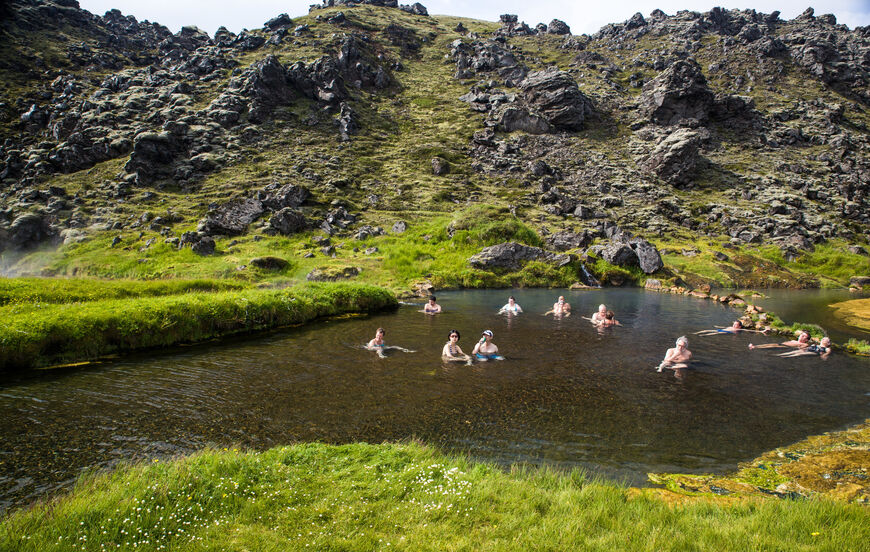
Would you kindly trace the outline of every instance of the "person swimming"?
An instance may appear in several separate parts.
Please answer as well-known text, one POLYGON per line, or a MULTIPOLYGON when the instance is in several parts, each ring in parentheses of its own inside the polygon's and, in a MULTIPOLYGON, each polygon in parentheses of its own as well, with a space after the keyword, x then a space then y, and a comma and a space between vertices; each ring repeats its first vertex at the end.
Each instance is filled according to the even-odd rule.
POLYGON ((498 347, 491 342, 494 333, 490 330, 485 330, 482 334, 480 341, 476 344, 471 354, 480 361, 495 360, 504 360, 504 358, 498 354, 498 347))
POLYGON ((660 372, 665 368, 676 370, 685 369, 692 357, 692 353, 688 348, 688 339, 684 336, 680 336, 675 343, 675 347, 667 350, 663 361, 657 366, 656 371, 660 372))
POLYGON ((589 319, 592 323, 597 324, 602 323, 605 319, 606 314, 608 309, 605 304, 601 304, 596 312, 592 314, 592 315, 589 319))
POLYGON ((498 315, 503 313, 508 314, 517 314, 523 312, 522 308, 516 302, 514 296, 510 296, 507 303, 498 311, 498 315))
POLYGON ((604 320, 599 324, 602 326, 613 326, 622 325, 619 321, 615 319, 613 311, 608 310, 605 315, 604 320))
POLYGON ((553 313, 554 317, 563 316, 568 317, 571 313, 571 308, 570 304, 565 301, 564 296, 559 296, 557 302, 554 304, 552 309, 543 314, 546 316, 553 313))
POLYGON ((381 358, 385 357, 384 351, 388 349, 392 349, 410 353, 415 352, 411 350, 396 346, 387 346, 384 341, 385 333, 384 328, 377 328, 375 337, 367 343, 366 348, 370 350, 376 351, 381 358))
POLYGON ((445 345, 442 351, 442 359, 446 361, 456 362, 457 361, 471 363, 472 357, 464 353, 458 345, 460 334, 457 330, 450 330, 448 336, 448 341, 445 345))
POLYGON ((441 313, 442 309, 440 305, 437 304, 435 296, 430 296, 427 303, 420 312, 428 314, 436 314, 441 313))
POLYGON ((757 330, 745 328, 740 320, 735 320, 731 326, 726 327, 720 326, 716 326, 712 329, 702 330, 694 333, 696 335, 703 336, 707 336, 721 334, 736 334, 742 332, 765 333, 767 332, 764 330, 757 330))
POLYGON ((827 337, 823 337, 818 344, 809 344, 806 348, 789 351, 776 355, 782 357, 794 357, 810 355, 817 355, 824 359, 828 357, 832 351, 832 344, 830 338, 827 337))
POLYGON ((800 329, 797 340, 791 340, 781 343, 777 343, 757 345, 757 346, 751 343, 747 346, 750 349, 783 348, 788 347, 802 349, 807 348, 810 344, 810 337, 808 332, 801 330, 800 329))

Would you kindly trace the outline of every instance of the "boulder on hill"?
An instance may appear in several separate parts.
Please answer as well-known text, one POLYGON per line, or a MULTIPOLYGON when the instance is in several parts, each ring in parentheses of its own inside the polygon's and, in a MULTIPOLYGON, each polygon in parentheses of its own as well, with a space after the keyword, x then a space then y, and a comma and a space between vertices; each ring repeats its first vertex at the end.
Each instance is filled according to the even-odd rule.
POLYGON ((550 253, 538 247, 528 246, 513 242, 508 242, 484 248, 478 253, 469 258, 469 265, 475 268, 486 270, 502 269, 511 270, 519 270, 526 261, 541 260, 559 267, 569 264, 571 260, 569 255, 550 253))
POLYGON ((566 251, 570 249, 575 249, 587 246, 592 238, 588 232, 577 233, 569 231, 561 231, 550 236, 546 239, 548 247, 560 251, 566 251))
POLYGON ((36 213, 25 213, 17 217, 11 224, 5 234, 7 234, 0 244, 0 250, 7 244, 14 250, 24 250, 31 249, 46 241, 53 239, 57 236, 57 232, 51 225, 48 219, 41 215, 36 213))
POLYGON ((665 126, 679 124, 703 123, 708 119, 714 100, 714 94, 709 88, 699 65, 691 60, 678 60, 659 75, 644 85, 639 102, 639 108, 644 117, 656 124, 665 126))
POLYGON ((562 35, 567 35, 571 33, 570 28, 565 22, 558 19, 553 19, 547 27, 547 34, 562 35))
POLYGON ((709 138, 709 133, 706 129, 696 130, 681 128, 676 130, 658 143, 650 154, 641 160, 640 166, 650 171, 663 180, 675 186, 681 186, 690 182, 698 163, 700 144, 709 138))
POLYGON ((258 218, 265 212, 262 202, 252 198, 234 200, 216 207, 208 212, 206 216, 199 224, 198 231, 206 235, 240 235, 245 233, 249 224, 258 218))
POLYGON ((305 228, 307 224, 306 220, 300 211, 291 207, 284 207, 273 214, 269 221, 269 227, 274 231, 283 235, 291 235, 300 232, 305 228))
POLYGON ((486 123, 504 132, 522 131, 531 134, 543 134, 551 132, 553 128, 543 117, 536 115, 530 113, 527 109, 510 104, 497 110, 486 123))
POLYGON ((541 115, 551 125, 556 129, 572 131, 582 129, 584 122, 592 113, 592 103, 579 89, 575 81, 569 74, 554 67, 531 73, 519 84, 524 100, 531 110, 541 115))

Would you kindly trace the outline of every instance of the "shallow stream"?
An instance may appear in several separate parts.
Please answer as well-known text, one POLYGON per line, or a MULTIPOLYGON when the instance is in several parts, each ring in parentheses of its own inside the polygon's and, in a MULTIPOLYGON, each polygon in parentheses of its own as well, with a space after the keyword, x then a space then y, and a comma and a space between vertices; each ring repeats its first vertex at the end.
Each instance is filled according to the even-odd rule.
MULTIPOLYGON (((50 371, 0 380, 0 509, 23 504, 70 484, 81 471, 130 459, 163 458, 211 446, 264 448, 301 441, 378 442, 416 438, 450 451, 504 464, 525 462, 584 468, 637 485, 644 485, 647 471, 724 472, 762 452, 822 432, 839 429, 870 417, 870 361, 836 352, 827 360, 811 357, 783 359, 774 350, 748 351, 747 344, 777 341, 757 334, 692 336, 693 331, 731 323, 738 312, 702 299, 639 291, 610 289, 593 291, 513 290, 525 313, 511 318, 495 314, 510 292, 504 290, 439 293, 445 313, 427 317, 408 304, 393 313, 325 321, 259 336, 172 350, 83 368, 50 371), (508 360, 471 365, 442 363, 440 353, 451 327, 462 332, 461 347, 468 353, 485 328, 508 360), (696 360, 682 378, 653 370, 677 336, 687 334, 696 360), (361 347, 380 325, 387 329, 386 342, 417 350, 413 353, 390 352, 384 360, 361 347), (585 320, 604 301, 624 326, 599 331, 585 320), (576 315, 558 320, 542 315, 563 292, 576 315)), ((777 299, 809 322, 819 319, 826 303, 855 297, 842 294, 819 300, 819 292, 803 292, 777 299)))

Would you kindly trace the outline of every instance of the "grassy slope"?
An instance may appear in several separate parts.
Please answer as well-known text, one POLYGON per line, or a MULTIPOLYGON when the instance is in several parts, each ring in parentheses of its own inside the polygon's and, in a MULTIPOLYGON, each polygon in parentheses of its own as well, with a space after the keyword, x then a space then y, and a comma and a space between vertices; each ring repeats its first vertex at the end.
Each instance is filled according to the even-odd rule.
MULTIPOLYGON (((576 277, 555 274, 549 283, 541 274, 506 278, 470 270, 464 261, 482 245, 446 243, 434 248, 420 241, 423 236, 441 234, 459 211, 478 202, 497 207, 504 218, 508 205, 516 205, 519 220, 534 230, 581 229, 585 224, 548 215, 526 199, 532 191, 518 179, 486 176, 473 171, 467 149, 472 132, 482 127, 481 116, 457 99, 469 86, 452 78, 454 63, 443 58, 450 42, 461 36, 452 30, 458 22, 486 37, 498 24, 451 17, 417 17, 395 10, 363 6, 345 10, 352 26, 340 29, 306 15, 297 20, 312 27, 304 45, 289 44, 237 55, 243 67, 273 52, 284 62, 309 61, 334 49, 336 31, 364 30, 375 37, 374 48, 403 63, 405 70, 394 73, 401 86, 386 95, 355 91, 353 103, 364 128, 351 142, 336 147, 334 119, 303 100, 279 112, 277 120, 259 127, 269 146, 244 149, 241 161, 207 177, 194 197, 170 190, 160 190, 148 204, 136 197, 107 205, 96 185, 114 179, 124 160, 112 160, 72 175, 59 175, 47 180, 85 198, 79 209, 94 225, 109 220, 137 220, 145 210, 156 216, 172 212, 184 220, 170 225, 174 236, 195 228, 210 202, 220 202, 277 181, 306 185, 315 193, 309 213, 314 219, 337 202, 363 214, 363 222, 388 228, 399 218, 422 230, 399 237, 378 237, 361 244, 339 238, 335 259, 322 256, 309 240, 317 231, 286 238, 252 239, 262 231, 262 223, 255 223, 245 237, 219 240, 217 256, 204 258, 163 245, 163 237, 145 227, 120 231, 94 231, 88 241, 5 261, 19 272, 133 278, 195 277, 298 282, 314 267, 355 265, 364 269, 360 280, 400 290, 427 276, 445 286, 566 284, 576 277), (404 55, 382 32, 390 22, 412 29, 423 42, 418 55, 404 55), (264 274, 245 269, 251 258, 274 253, 291 261, 291 267, 278 274, 264 274), (446 176, 433 176, 429 161, 436 156, 449 160, 452 169, 446 176), (390 258, 389 250, 420 250, 421 262, 390 258), (371 257, 352 250, 363 245, 380 247, 386 253, 371 257), (313 127, 304 122, 313 112, 320 122, 313 127), (123 242, 115 248, 107 247, 116 234, 123 242), (310 250, 316 253, 312 260, 301 257, 310 250)), ((775 249, 746 246, 737 251, 743 262, 720 263, 710 255, 726 238, 702 238, 677 226, 670 235, 654 237, 659 247, 697 247, 705 253, 688 261, 680 255, 664 256, 668 267, 691 282, 709 282, 725 286, 806 285, 818 274, 822 285, 841 285, 866 263, 866 258, 846 252, 844 243, 833 241, 789 264, 775 249), (757 274, 759 264, 766 266, 764 275, 757 274)), ((752 207, 752 203, 733 195, 731 178, 753 180, 763 174, 774 174, 777 163, 802 161, 807 148, 786 148, 776 152, 760 152, 736 139, 724 142, 708 156, 717 170, 705 172, 697 190, 679 193, 681 203, 690 206, 713 200, 733 205, 738 210, 752 207)), ((625 88, 616 91, 598 72, 575 64, 573 51, 558 48, 562 40, 547 36, 510 39, 522 49, 521 60, 535 70, 553 63, 572 72, 582 89, 603 107, 614 94, 632 101, 640 92, 627 86, 628 74, 612 77, 625 88)), ((630 125, 634 114, 617 112, 612 119, 592 121, 586 131, 566 139, 581 160, 634 167, 630 125)), ((834 103, 842 98, 801 76, 800 70, 790 66, 772 93, 757 85, 753 90, 731 90, 730 83, 711 72, 710 85, 715 91, 747 93, 765 110, 790 105, 789 89, 834 103)), ((628 228, 638 227, 650 215, 643 208, 614 209, 612 215, 628 228)), ((588 49, 629 68, 628 53, 611 51, 592 42, 588 49)), ((696 54, 703 67, 719 57, 717 44, 710 41, 696 54)), ((656 49, 665 38, 644 36, 637 46, 656 49)), ((206 105, 218 88, 198 95, 197 103, 206 105)), ((592 186, 579 199, 596 200, 598 194, 592 186)), ((870 115, 849 113, 862 121, 870 115)), ((327 16, 334 10, 318 10, 318 15, 327 16)))
POLYGON ((797 502, 774 500, 735 501, 727 504, 697 501, 674 507, 644 495, 630 497, 626 490, 614 484, 588 480, 582 473, 560 474, 545 470, 516 470, 509 474, 490 466, 444 456, 419 445, 363 445, 330 446, 310 444, 272 449, 263 453, 207 451, 181 460, 128 467, 81 483, 69 497, 13 514, 0 524, 0 549, 7 550, 221 550, 573 550, 860 550, 870 538, 870 525, 866 508, 816 500, 797 502))

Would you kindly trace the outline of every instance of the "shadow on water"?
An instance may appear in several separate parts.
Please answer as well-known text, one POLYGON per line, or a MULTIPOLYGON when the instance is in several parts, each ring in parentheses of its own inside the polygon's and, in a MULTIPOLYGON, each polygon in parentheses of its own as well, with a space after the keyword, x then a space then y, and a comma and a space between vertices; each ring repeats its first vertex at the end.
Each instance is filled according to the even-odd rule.
POLYGON ((68 485, 84 469, 109 466, 121 460, 172 456, 211 446, 239 445, 260 449, 301 441, 344 442, 382 442, 417 437, 444 450, 469 453, 475 458, 506 464, 518 462, 585 468, 639 485, 649 471, 723 472, 762 452, 817 433, 841 428, 870 416, 870 361, 837 353, 825 362, 816 357, 781 359, 771 351, 747 351, 747 343, 774 341, 758 334, 695 337, 693 331, 731 323, 736 311, 696 298, 613 289, 578 292, 513 290, 526 313, 513 317, 495 315, 510 291, 470 291, 438 294, 445 313, 430 317, 417 312, 418 306, 404 306, 396 312, 368 317, 324 321, 259 337, 207 345, 0 382, 0 507, 19 505, 68 485), (506 360, 467 365, 442 363, 439 356, 451 327, 462 332, 461 347, 468 353, 484 329, 489 329, 506 360), (681 376, 653 370, 679 335, 688 335, 696 361, 681 376), (417 350, 413 353, 388 351, 385 359, 361 348, 379 326, 386 328, 386 343, 417 350), (579 315, 590 315, 602 301, 612 308, 623 326, 598 331, 579 315), (573 305, 575 316, 559 319, 541 316, 562 292, 573 305))

